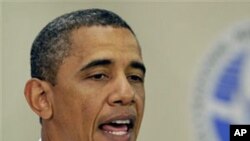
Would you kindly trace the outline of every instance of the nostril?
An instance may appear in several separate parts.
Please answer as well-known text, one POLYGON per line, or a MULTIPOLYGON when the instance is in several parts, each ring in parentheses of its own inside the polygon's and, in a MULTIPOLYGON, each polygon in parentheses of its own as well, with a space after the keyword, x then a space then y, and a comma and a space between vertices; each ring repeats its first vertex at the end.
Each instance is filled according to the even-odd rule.
POLYGON ((115 104, 122 104, 123 103, 122 100, 118 100, 113 102, 115 104))
POLYGON ((112 104, 117 105, 128 105, 136 103, 135 102, 135 100, 128 100, 130 101, 122 100, 117 100, 112 102, 114 103, 112 104))

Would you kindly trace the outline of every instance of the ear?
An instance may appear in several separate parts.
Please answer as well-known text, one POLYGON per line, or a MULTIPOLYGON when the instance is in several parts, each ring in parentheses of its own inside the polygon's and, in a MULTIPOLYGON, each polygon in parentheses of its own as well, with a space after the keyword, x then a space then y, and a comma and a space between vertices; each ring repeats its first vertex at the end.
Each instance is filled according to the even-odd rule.
POLYGON ((26 82, 24 93, 27 101, 32 110, 40 117, 43 119, 50 119, 52 116, 53 112, 52 105, 52 101, 50 98, 50 96, 52 93, 51 87, 49 83, 45 81, 40 80, 35 78, 33 78, 26 82))

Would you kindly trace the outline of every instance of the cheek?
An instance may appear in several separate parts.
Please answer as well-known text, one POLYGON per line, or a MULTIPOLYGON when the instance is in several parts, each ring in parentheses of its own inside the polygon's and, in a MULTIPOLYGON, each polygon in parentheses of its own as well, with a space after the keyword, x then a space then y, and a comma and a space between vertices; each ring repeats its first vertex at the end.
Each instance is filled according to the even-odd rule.
POLYGON ((89 92, 82 89, 76 88, 65 88, 60 91, 55 92, 54 105, 53 103, 54 116, 57 120, 63 122, 63 124, 68 123, 69 123, 68 126, 72 126, 74 128, 80 128, 83 126, 85 126, 81 128, 88 128, 93 124, 93 120, 97 115, 101 106, 98 105, 99 102, 96 98, 95 94, 89 92))
POLYGON ((66 136, 74 136, 73 138, 76 140, 80 140, 79 138, 81 138, 81 140, 86 140, 93 134, 93 128, 95 131, 96 125, 95 121, 98 117, 99 114, 102 109, 103 105, 102 95, 93 90, 87 89, 89 90, 85 91, 86 88, 73 87, 69 88, 70 87, 65 87, 63 88, 58 88, 56 92, 54 93, 53 114, 53 120, 55 123, 65 135, 66 136))
POLYGON ((95 90, 89 89, 86 91, 83 90, 79 91, 79 95, 81 96, 81 103, 77 105, 81 107, 81 113, 83 121, 83 124, 88 124, 90 126, 94 126, 95 122, 98 117, 98 116, 102 110, 103 106, 105 102, 105 98, 104 94, 102 94, 100 90, 95 90), (87 122, 89 123, 86 123, 87 122))
POLYGON ((98 101, 97 97, 89 96, 90 97, 85 97, 87 98, 83 100, 81 104, 82 105, 78 105, 81 107, 81 112, 85 119, 87 118, 91 120, 95 119, 99 112, 101 108, 102 107, 100 103, 102 102, 98 101))
POLYGON ((144 89, 138 89, 140 90, 137 89, 136 99, 137 111, 140 117, 142 117, 144 112, 145 100, 145 94, 144 89))
POLYGON ((139 106, 144 106, 145 100, 145 91, 143 87, 141 88, 135 88, 136 92, 136 99, 138 103, 139 106))

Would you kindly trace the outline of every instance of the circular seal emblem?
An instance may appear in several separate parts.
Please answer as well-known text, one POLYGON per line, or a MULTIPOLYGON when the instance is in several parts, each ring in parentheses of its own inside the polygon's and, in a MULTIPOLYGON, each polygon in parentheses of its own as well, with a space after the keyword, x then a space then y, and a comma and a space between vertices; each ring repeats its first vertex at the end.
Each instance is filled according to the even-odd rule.
POLYGON ((229 141, 229 124, 250 124, 250 22, 245 22, 235 26, 223 34, 214 44, 211 51, 206 55, 200 66, 197 77, 195 81, 194 93, 192 95, 192 119, 195 132, 195 139, 198 141, 229 141))

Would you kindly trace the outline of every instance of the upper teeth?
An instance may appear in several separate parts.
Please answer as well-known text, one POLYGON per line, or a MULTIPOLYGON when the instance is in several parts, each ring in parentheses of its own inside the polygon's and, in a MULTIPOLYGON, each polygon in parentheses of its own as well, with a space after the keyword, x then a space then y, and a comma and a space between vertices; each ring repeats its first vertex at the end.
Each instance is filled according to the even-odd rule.
POLYGON ((130 120, 114 120, 116 121, 112 121, 112 123, 121 124, 130 124, 130 120))

